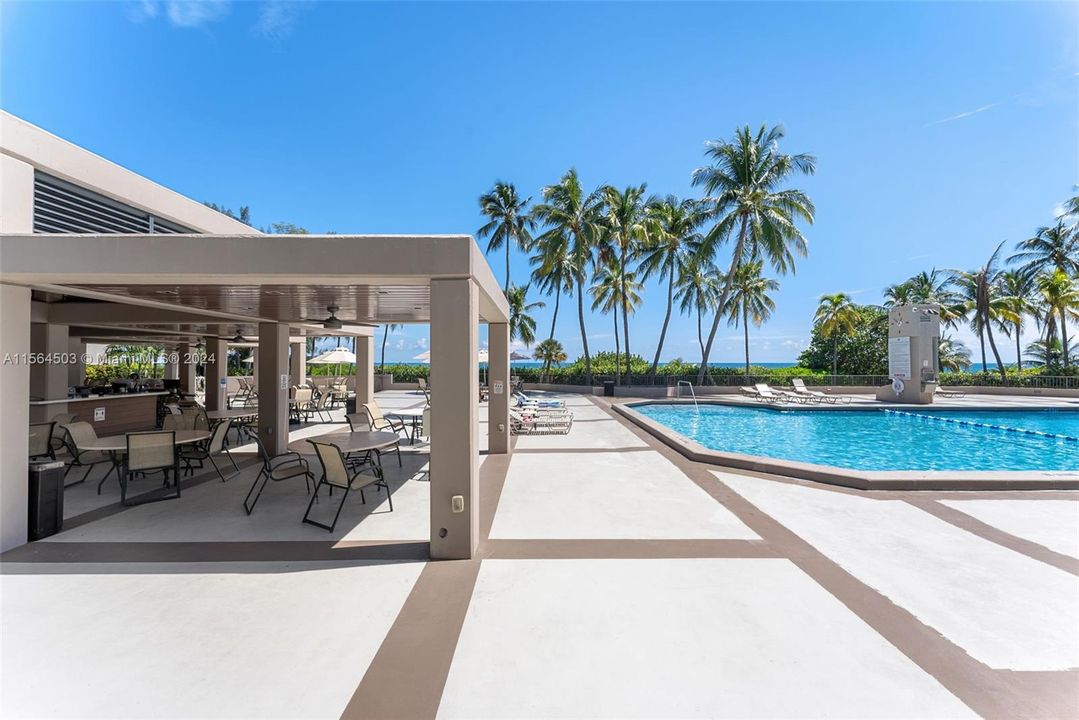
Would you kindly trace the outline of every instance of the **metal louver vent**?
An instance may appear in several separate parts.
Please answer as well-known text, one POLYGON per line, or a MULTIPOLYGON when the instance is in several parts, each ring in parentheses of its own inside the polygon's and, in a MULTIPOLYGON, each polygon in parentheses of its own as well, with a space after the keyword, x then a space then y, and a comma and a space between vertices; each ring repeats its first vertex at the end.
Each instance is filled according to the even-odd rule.
POLYGON ((83 188, 43 173, 36 172, 34 183, 34 208, 33 229, 35 233, 90 233, 135 234, 192 233, 192 230, 115 201, 83 188))

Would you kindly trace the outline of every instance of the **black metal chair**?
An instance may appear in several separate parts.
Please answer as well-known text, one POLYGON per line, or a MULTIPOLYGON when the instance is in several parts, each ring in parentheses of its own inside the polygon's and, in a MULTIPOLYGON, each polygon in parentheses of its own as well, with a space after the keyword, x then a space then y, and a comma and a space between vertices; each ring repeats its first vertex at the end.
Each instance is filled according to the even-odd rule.
POLYGON ((53 434, 55 423, 52 421, 41 423, 33 423, 29 424, 29 459, 46 457, 55 460, 55 456, 52 445, 53 434))
POLYGON ((256 433, 253 437, 263 464, 244 500, 244 507, 247 514, 251 514, 264 488, 269 481, 278 482, 300 476, 304 476, 306 489, 309 494, 314 477, 307 460, 298 453, 294 452, 288 452, 271 457, 260 439, 256 433))
POLYGON ((84 482, 97 464, 108 462, 111 469, 103 476, 97 487, 97 494, 101 494, 101 488, 110 475, 117 469, 109 453, 85 448, 98 438, 91 424, 83 421, 70 423, 66 427, 72 458, 65 473, 65 477, 75 467, 87 467, 86 471, 80 480, 69 484, 74 485, 84 482))
POLYGON ((216 425, 208 442, 205 446, 193 445, 183 448, 180 452, 180 458, 185 464, 184 473, 189 474, 193 473, 195 468, 192 462, 197 460, 201 469, 203 460, 208 460, 223 482, 227 480, 214 460, 215 455, 224 454, 233 465, 235 473, 239 473, 239 469, 225 444, 225 440, 231 424, 231 419, 225 419, 216 425))
POLYGON ((359 490, 362 502, 367 503, 363 489, 372 485, 386 489, 390 511, 393 511, 392 496, 389 486, 384 480, 381 468, 377 463, 368 462, 351 474, 345 457, 338 445, 314 440, 307 440, 314 446, 323 468, 323 473, 316 486, 303 518, 303 522, 317 526, 332 533, 350 491, 359 490), (312 507, 318 499, 318 494, 322 485, 328 485, 331 496, 335 487, 343 490, 341 499, 330 526, 309 518, 312 507))

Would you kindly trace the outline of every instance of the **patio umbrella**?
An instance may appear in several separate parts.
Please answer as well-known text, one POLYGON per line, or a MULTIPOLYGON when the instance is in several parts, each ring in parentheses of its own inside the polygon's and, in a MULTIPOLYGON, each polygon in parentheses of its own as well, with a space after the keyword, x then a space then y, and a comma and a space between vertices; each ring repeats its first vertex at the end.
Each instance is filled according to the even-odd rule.
POLYGON ((419 361, 426 363, 430 363, 430 351, 428 350, 414 357, 413 359, 419 361))
POLYGON ((339 346, 331 350, 325 352, 307 361, 309 364, 334 364, 338 366, 335 370, 335 377, 339 372, 339 365, 343 363, 355 365, 356 361, 356 355, 342 346, 339 346))
POLYGON ((512 351, 510 357, 510 361, 512 362, 516 361, 531 360, 531 357, 517 352, 518 351, 512 351))

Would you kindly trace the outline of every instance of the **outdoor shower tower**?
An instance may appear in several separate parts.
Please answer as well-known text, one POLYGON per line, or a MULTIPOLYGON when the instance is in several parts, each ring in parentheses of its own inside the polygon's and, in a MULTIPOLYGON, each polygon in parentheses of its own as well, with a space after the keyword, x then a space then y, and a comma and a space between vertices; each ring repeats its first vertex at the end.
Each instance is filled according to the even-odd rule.
POLYGON ((878 390, 877 399, 883 401, 918 404, 931 404, 938 380, 938 360, 940 336, 940 306, 933 304, 894 305, 889 311, 888 356, 888 374, 893 383, 878 390))

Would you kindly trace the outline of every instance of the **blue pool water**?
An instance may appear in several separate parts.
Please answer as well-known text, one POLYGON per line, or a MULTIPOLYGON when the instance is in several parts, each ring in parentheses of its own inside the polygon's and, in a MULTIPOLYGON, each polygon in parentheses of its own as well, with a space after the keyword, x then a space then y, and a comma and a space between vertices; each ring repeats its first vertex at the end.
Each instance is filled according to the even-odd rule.
POLYGON ((833 411, 781 411, 765 408, 701 405, 699 412, 691 405, 659 405, 636 406, 637 411, 710 449, 863 470, 1025 470, 1048 471, 1079 470, 1079 416, 1079 411, 1063 410, 1025 411, 964 411, 918 410, 915 414, 877 410, 833 411))

